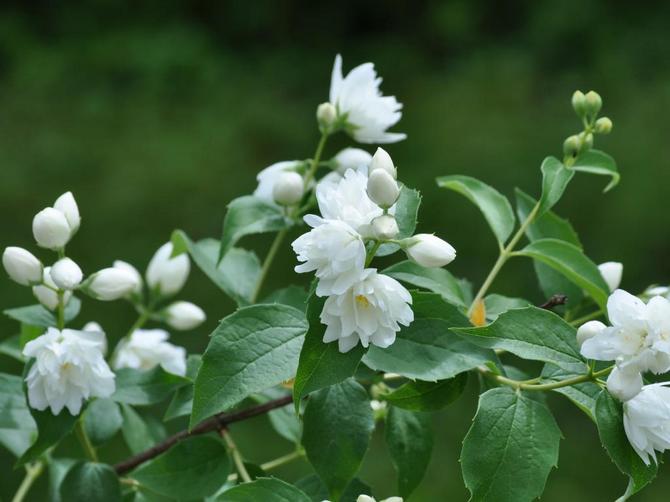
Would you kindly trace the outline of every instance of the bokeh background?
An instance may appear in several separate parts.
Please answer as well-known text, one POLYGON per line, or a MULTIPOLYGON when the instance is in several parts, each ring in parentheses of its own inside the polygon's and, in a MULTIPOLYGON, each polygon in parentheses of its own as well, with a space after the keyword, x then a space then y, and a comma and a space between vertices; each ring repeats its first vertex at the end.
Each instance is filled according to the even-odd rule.
MULTIPOLYGON (((568 100, 575 89, 597 89, 605 99, 603 113, 614 119, 614 132, 597 143, 616 158, 623 177, 620 187, 603 196, 604 178, 578 175, 556 210, 574 223, 590 256, 597 262, 615 260, 625 263, 623 287, 636 292, 651 283, 670 283, 668 187, 670 180, 670 3, 579 0, 441 1, 253 1, 103 0, 66 2, 7 0, 0 7, 0 244, 34 248, 30 227, 33 214, 67 190, 73 190, 84 218, 81 230, 67 250, 89 273, 121 258, 144 268, 155 249, 178 227, 195 238, 218 237, 227 201, 253 190, 257 171, 275 161, 311 157, 317 137, 314 115, 316 105, 327 99, 332 58, 342 52, 346 69, 373 60, 384 79, 383 90, 405 104, 403 119, 395 130, 408 133, 409 140, 389 147, 404 182, 423 191, 420 229, 445 236, 460 252, 450 270, 479 284, 495 259, 495 242, 477 210, 458 195, 435 188, 434 177, 447 174, 465 174, 481 178, 512 198, 514 186, 538 194, 540 161, 548 154, 560 155, 563 138, 579 129, 568 100)), ((563 432, 560 467, 551 474, 543 501, 611 501, 624 490, 625 482, 601 450, 595 429, 584 415, 558 396, 549 399, 563 432)), ((460 444, 476 408, 476 382, 472 382, 463 399, 435 417, 436 443, 428 474, 413 501, 467 500, 458 463, 460 444)), ((230 313, 235 306, 197 270, 180 297, 201 304, 210 315, 207 324, 196 332, 173 334, 173 341, 201 351, 218 319, 230 313)), ((233 428, 246 457, 259 463, 289 451, 290 445, 272 434, 264 417, 233 428)), ((134 321, 132 309, 120 302, 104 304, 86 300, 81 321, 98 320, 114 340, 134 321)), ((392 496, 396 479, 379 433, 361 472, 380 496, 392 496)), ((512 262, 493 287, 497 292, 540 300, 530 262, 512 262)), ((266 292, 289 282, 303 284, 307 280, 292 273, 292 254, 284 248, 271 275, 266 292)), ((3 278, 0 282, 0 305, 8 307, 32 303, 30 292, 3 278)), ((0 451, 0 498, 8 500, 19 482, 9 455, 0 451)), ((636 500, 667 501, 670 472, 662 467, 660 478, 636 500)), ((298 463, 277 472, 293 480, 309 472, 309 466, 298 463)), ((263 255, 270 241, 262 236, 243 243, 263 255)), ((17 325, 6 318, 0 320, 1 337, 15 334, 17 325)), ((115 443, 102 452, 111 462, 126 453, 115 443)), ((31 500, 46 500, 44 478, 33 491, 31 500)), ((19 372, 10 360, 0 355, 0 371, 19 372)), ((330 155, 350 142, 341 136, 328 147, 330 155)), ((59 451, 77 453, 77 444, 64 443, 59 451)))

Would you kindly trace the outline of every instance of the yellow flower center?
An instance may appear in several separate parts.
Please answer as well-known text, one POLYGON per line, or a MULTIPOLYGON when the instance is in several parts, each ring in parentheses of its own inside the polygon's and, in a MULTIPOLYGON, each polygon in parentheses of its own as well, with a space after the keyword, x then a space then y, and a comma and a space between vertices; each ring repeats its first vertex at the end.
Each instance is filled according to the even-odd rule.
POLYGON ((357 295, 355 298, 356 302, 362 306, 362 307, 366 308, 370 306, 370 303, 367 298, 363 295, 357 295))

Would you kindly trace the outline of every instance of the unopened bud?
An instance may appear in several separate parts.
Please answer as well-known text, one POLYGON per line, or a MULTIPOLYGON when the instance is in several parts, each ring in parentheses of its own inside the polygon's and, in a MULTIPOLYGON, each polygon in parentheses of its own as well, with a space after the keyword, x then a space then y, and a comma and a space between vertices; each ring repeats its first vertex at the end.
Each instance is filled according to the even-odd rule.
POLYGON ((184 253, 174 257, 171 257, 173 249, 172 243, 168 242, 159 248, 152 258, 147 268, 146 275, 147 284, 151 289, 156 290, 163 296, 168 296, 176 294, 184 285, 188 277, 190 270, 190 262, 187 254, 184 253))
MULTIPOLYGON (((43 284, 35 286, 32 289, 33 294, 42 305, 48 309, 53 311, 58 307, 59 301, 59 297, 57 291, 57 286, 53 280, 50 273, 51 271, 51 267, 45 267, 43 273, 43 284)), ((63 294, 63 304, 66 305, 69 301, 72 295, 72 291, 65 291, 63 294)))
POLYGON ((376 170, 381 169, 385 171, 389 174, 395 179, 397 178, 397 170, 389 154, 385 150, 381 148, 377 148, 376 152, 372 157, 369 168, 369 174, 371 174, 376 170))
POLYGON ((606 262, 597 266, 601 275, 607 284, 611 293, 619 287, 622 279, 623 268, 623 264, 619 262, 606 262))
POLYGON ((400 193, 400 189, 396 181, 388 172, 383 169, 376 169, 369 174, 367 186, 367 192, 370 199, 382 208, 390 208, 397 200, 400 193))
POLYGON ((84 284, 84 291, 99 300, 106 301, 116 300, 126 296, 136 289, 137 285, 137 280, 136 276, 126 270, 121 269, 114 267, 110 267, 101 270, 92 275, 84 284))
POLYGON ((642 390, 644 382, 641 373, 634 365, 623 367, 615 366, 607 380, 607 389, 611 395, 623 402, 627 401, 633 398, 642 390))
POLYGON ((318 123, 321 127, 328 128, 333 125, 337 117, 337 111, 334 105, 329 102, 324 102, 318 106, 316 115, 318 123))
POLYGON ((386 214, 375 218, 372 222, 372 228, 375 238, 382 241, 394 239, 399 234, 399 228, 395 219, 392 215, 386 214))
POLYGON ((602 99, 598 93, 594 91, 589 91, 585 96, 585 109, 586 113, 590 116, 596 116, 602 107, 602 99))
POLYGON ((607 327, 601 322, 596 320, 587 322, 579 327, 577 331, 576 338, 577 343, 580 349, 585 342, 590 339, 602 332, 607 327))
POLYGON ((411 260, 424 267, 442 267, 453 261, 456 256, 456 250, 447 242, 439 238, 432 234, 418 234, 408 239, 404 246, 406 254, 411 260))
POLYGON ((205 312, 199 307, 192 303, 184 301, 179 301, 171 304, 164 311, 167 323, 173 328, 179 330, 188 330, 193 329, 205 321, 206 317, 205 312))
POLYGON ((340 173, 343 176, 348 169, 358 170, 360 168, 364 168, 370 165, 372 157, 366 150, 349 147, 342 150, 333 158, 334 164, 333 169, 340 173))
POLYGON ((8 247, 3 251, 2 261, 4 268, 11 279, 20 284, 25 286, 29 286, 42 283, 43 273, 43 265, 31 252, 19 247, 8 247))
POLYGON ((62 212, 65 216, 68 222, 72 235, 79 229, 81 221, 79 210, 76 202, 72 193, 68 191, 60 196, 55 202, 53 206, 56 209, 62 212))
POLYGON ((581 143, 579 136, 575 135, 567 137, 563 144, 563 150, 565 155, 570 157, 575 156, 579 153, 581 143))
POLYGON ((273 189, 273 198, 276 203, 283 206, 291 206, 297 204, 302 198, 304 190, 304 182, 302 176, 293 171, 285 171, 280 174, 274 184, 273 189))
POLYGON ((591 149, 593 147, 594 141, 594 137, 592 133, 581 133, 584 135, 583 148, 585 150, 591 149))
POLYGON ((54 250, 61 249, 66 245, 71 236, 71 230, 66 217, 64 213, 52 207, 48 207, 36 214, 33 220, 32 226, 34 238, 39 246, 45 248, 54 250))
POLYGON ((137 286, 135 288, 133 292, 136 293, 141 293, 143 281, 142 277, 138 270, 131 264, 121 260, 115 260, 113 263, 113 267, 119 269, 124 270, 131 274, 135 277, 137 286))
POLYGON ((608 134, 611 132, 613 125, 612 120, 607 117, 602 117, 597 119, 595 123, 595 132, 599 134, 608 134))
POLYGON ((583 92, 579 90, 577 90, 573 93, 571 103, 572 101, 572 106, 576 113, 579 117, 583 117, 586 111, 586 107, 585 96, 583 92))
POLYGON ((83 278, 83 274, 81 269, 74 261, 69 258, 62 258, 51 267, 50 275, 56 285, 63 290, 73 290, 80 284, 83 278))

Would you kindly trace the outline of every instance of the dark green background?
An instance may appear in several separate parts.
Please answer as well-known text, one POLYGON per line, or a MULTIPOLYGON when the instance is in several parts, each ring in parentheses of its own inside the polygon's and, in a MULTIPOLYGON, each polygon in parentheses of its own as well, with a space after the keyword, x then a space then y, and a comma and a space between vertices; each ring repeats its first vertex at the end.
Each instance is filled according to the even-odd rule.
MULTIPOLYGON (((19 2, 4 2, 0 12, 0 246, 18 245, 34 249, 30 227, 32 216, 66 190, 74 191, 83 217, 82 228, 68 250, 88 274, 120 257, 142 267, 176 227, 196 238, 218 236, 227 201, 254 190, 256 172, 273 161, 311 157, 317 138, 314 116, 316 105, 327 99, 332 60, 337 52, 343 53, 345 69, 373 60, 384 79, 383 90, 406 104, 403 119, 394 130, 408 133, 409 140, 389 147, 403 181, 424 193, 419 229, 445 236, 460 253, 449 270, 480 283, 495 259, 496 245, 478 211, 456 194, 438 190, 433 181, 437 175, 464 174, 483 179, 512 197, 515 185, 534 195, 538 193, 540 161, 548 154, 560 155, 562 139, 578 129, 568 101, 575 88, 599 90, 605 100, 604 111, 615 123, 613 134, 597 143, 616 158, 624 180, 616 190, 603 196, 604 178, 578 176, 556 210, 573 221, 589 254, 596 261, 615 260, 625 262, 623 287, 635 292, 653 282, 666 283, 670 272, 668 190, 670 178, 670 38, 667 34, 670 6, 667 2, 549 1, 354 2, 262 1, 164 1, 19 2)), ((591 422, 557 396, 550 401, 563 431, 560 468, 551 475, 543 501, 612 501, 626 485, 602 451, 591 422)), ((414 501, 467 500, 457 461, 461 442, 475 409, 476 387, 471 384, 464 398, 435 419, 438 438, 430 470, 414 501)), ((180 296, 206 307, 210 319, 201 330, 173 335, 176 342, 201 351, 216 321, 231 311, 234 305, 197 271, 180 296)), ((233 428, 246 455, 260 463, 288 451, 289 445, 271 435, 264 418, 233 428)), ((85 301, 81 322, 97 319, 116 340, 134 319, 127 304, 85 301)), ((512 262, 493 287, 497 292, 541 300, 529 262, 512 262)), ((380 439, 369 453, 362 474, 382 497, 394 494, 395 477, 380 439)), ((266 291, 290 282, 305 284, 308 278, 292 274, 293 257, 286 247, 271 274, 266 291)), ((0 297, 3 307, 31 303, 29 290, 2 279, 0 297)), ((4 452, 0 456, 0 497, 9 498, 20 475, 10 473, 12 460, 4 452)), ((667 500, 670 476, 662 467, 662 476, 639 500, 667 500)), ((310 468, 297 464, 279 473, 293 479, 310 468)), ((269 241, 259 237, 244 243, 264 254, 269 241)), ((125 453, 114 445, 102 452, 112 461, 125 453)), ((2 336, 14 334, 15 323, 1 319, 2 336)), ((330 155, 348 143, 341 136, 327 148, 330 155)), ((0 369, 18 373, 19 369, 4 357, 0 369)), ((75 444, 65 444, 62 451, 79 454, 75 444)), ((30 500, 42 500, 40 483, 30 500)))

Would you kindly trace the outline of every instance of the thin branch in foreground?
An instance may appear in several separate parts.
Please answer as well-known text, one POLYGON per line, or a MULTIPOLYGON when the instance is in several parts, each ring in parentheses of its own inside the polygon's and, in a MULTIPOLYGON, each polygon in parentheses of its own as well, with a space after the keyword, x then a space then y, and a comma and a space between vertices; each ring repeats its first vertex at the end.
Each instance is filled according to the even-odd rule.
POLYGON ((178 442, 189 437, 223 429, 230 424, 241 421, 260 415, 264 414, 274 409, 285 406, 293 401, 292 395, 288 395, 259 405, 234 412, 228 413, 221 413, 203 421, 194 427, 191 431, 183 430, 167 438, 161 442, 142 452, 114 465, 114 469, 119 476, 130 471, 139 465, 155 457, 166 451, 178 442))

